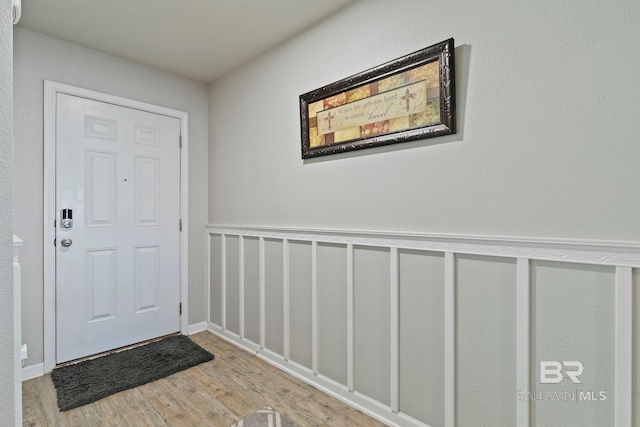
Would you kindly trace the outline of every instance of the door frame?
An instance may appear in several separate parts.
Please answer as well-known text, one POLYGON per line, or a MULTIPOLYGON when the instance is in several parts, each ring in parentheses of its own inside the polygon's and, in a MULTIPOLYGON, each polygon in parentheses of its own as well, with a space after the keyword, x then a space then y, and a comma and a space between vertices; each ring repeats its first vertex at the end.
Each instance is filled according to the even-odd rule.
POLYGON ((44 198, 43 221, 44 239, 43 244, 44 266, 44 369, 45 375, 56 367, 56 253, 54 243, 56 232, 54 222, 57 216, 56 207, 56 144, 57 94, 65 94, 176 118, 180 120, 180 127, 182 147, 180 153, 180 214, 182 221, 182 231, 180 235, 179 285, 180 289, 180 299, 182 311, 180 319, 180 332, 184 335, 188 335, 188 188, 188 114, 185 112, 108 94, 46 80, 44 84, 44 198))

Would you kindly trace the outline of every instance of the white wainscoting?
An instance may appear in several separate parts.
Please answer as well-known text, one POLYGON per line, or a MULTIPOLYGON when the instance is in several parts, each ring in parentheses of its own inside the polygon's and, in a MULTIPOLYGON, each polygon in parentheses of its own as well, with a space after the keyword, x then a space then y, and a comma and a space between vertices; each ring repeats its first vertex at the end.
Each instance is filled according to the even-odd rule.
POLYGON ((536 337, 532 327, 532 317, 536 307, 532 292, 532 263, 543 261, 565 265, 586 264, 592 266, 607 266, 614 273, 612 282, 614 331, 614 392, 613 415, 616 427, 632 427, 633 407, 637 402, 634 392, 634 309, 634 269, 640 268, 640 244, 636 242, 591 241, 477 236, 396 233, 243 227, 210 224, 207 228, 208 240, 208 319, 210 331, 305 381, 392 426, 428 427, 426 423, 403 412, 401 405, 401 370, 408 371, 411 367, 401 366, 401 289, 399 275, 400 252, 405 251, 434 254, 442 258, 444 326, 442 351, 444 355, 443 422, 446 427, 457 426, 460 377, 458 373, 458 327, 460 317, 465 315, 458 311, 458 286, 457 259, 471 255, 480 260, 506 260, 514 265, 515 321, 515 388, 513 392, 514 419, 518 427, 534 426, 531 399, 516 399, 516 391, 531 391, 534 387, 535 364, 532 343, 536 337), (383 392, 385 403, 360 392, 356 380, 357 364, 356 353, 356 306, 355 261, 355 248, 383 248, 388 264, 383 270, 388 272, 388 328, 389 332, 387 377, 389 389, 383 392), (345 353, 346 379, 338 382, 319 371, 320 338, 319 275, 325 274, 318 260, 318 245, 330 245, 341 248, 346 258, 345 299, 333 302, 344 306, 346 311, 345 353), (301 328, 291 322, 291 294, 299 291, 298 286, 310 293, 310 323, 306 332, 310 338, 310 360, 298 361, 292 355, 292 328, 301 328), (251 282, 258 288, 251 297, 259 301, 259 332, 252 341, 245 333, 250 291, 247 283, 246 244, 250 239, 259 260, 253 270, 260 278, 251 282), (293 282, 290 275, 293 267, 291 249, 293 242, 310 246, 310 282, 293 282), (266 295, 267 270, 272 273, 277 270, 281 271, 282 305, 272 309, 266 295), (266 333, 273 310, 282 310, 282 345, 275 350, 266 343, 266 333), (276 263, 266 256, 265 242, 278 242, 283 254, 276 263), (229 286, 231 275, 234 284, 232 301, 229 286), (226 248, 233 238, 233 251, 226 248))

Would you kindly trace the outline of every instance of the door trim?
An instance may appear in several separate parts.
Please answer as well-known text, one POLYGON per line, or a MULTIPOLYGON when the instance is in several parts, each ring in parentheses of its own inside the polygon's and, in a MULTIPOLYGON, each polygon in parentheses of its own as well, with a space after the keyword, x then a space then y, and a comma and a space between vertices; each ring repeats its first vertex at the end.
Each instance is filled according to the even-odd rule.
POLYGON ((56 365, 56 312, 55 308, 56 280, 55 246, 53 244, 56 234, 54 223, 56 216, 56 140, 56 98, 58 93, 89 99, 180 119, 182 146, 180 160, 181 175, 180 194, 180 212, 182 220, 182 231, 180 235, 180 299, 182 306, 182 314, 180 318, 180 332, 188 336, 188 237, 189 233, 188 220, 188 114, 185 112, 64 84, 45 80, 44 85, 44 196, 43 219, 44 241, 43 245, 44 267, 44 372, 49 373, 56 365))

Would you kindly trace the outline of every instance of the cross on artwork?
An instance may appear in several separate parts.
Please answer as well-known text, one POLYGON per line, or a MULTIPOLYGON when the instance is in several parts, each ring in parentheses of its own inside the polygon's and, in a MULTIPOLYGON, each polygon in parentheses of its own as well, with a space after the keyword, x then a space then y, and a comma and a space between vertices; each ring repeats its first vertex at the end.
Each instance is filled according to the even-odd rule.
POLYGON ((333 117, 329 111, 329 114, 323 119, 328 122, 328 128, 330 131, 331 127, 331 123, 334 118, 335 118, 335 114, 333 117))
POLYGON ((416 95, 412 93, 410 93, 408 87, 406 90, 406 93, 401 99, 405 101, 406 103, 406 111, 409 112, 410 110, 410 100, 414 98, 415 98, 416 95))

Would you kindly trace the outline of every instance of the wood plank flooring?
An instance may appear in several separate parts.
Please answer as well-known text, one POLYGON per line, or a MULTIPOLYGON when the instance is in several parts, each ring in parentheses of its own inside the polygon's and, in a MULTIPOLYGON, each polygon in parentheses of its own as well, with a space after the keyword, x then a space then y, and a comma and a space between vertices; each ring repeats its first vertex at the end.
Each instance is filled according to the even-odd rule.
POLYGON ((91 404, 65 412, 59 412, 56 401, 56 394, 50 375, 23 382, 23 426, 29 426, 197 426, 228 427, 261 407, 270 405, 304 427, 346 426, 351 427, 382 427, 386 425, 376 420, 272 366, 249 353, 234 346, 208 332, 203 332, 190 337, 197 343, 214 354, 214 360, 139 387, 121 392, 91 404))

